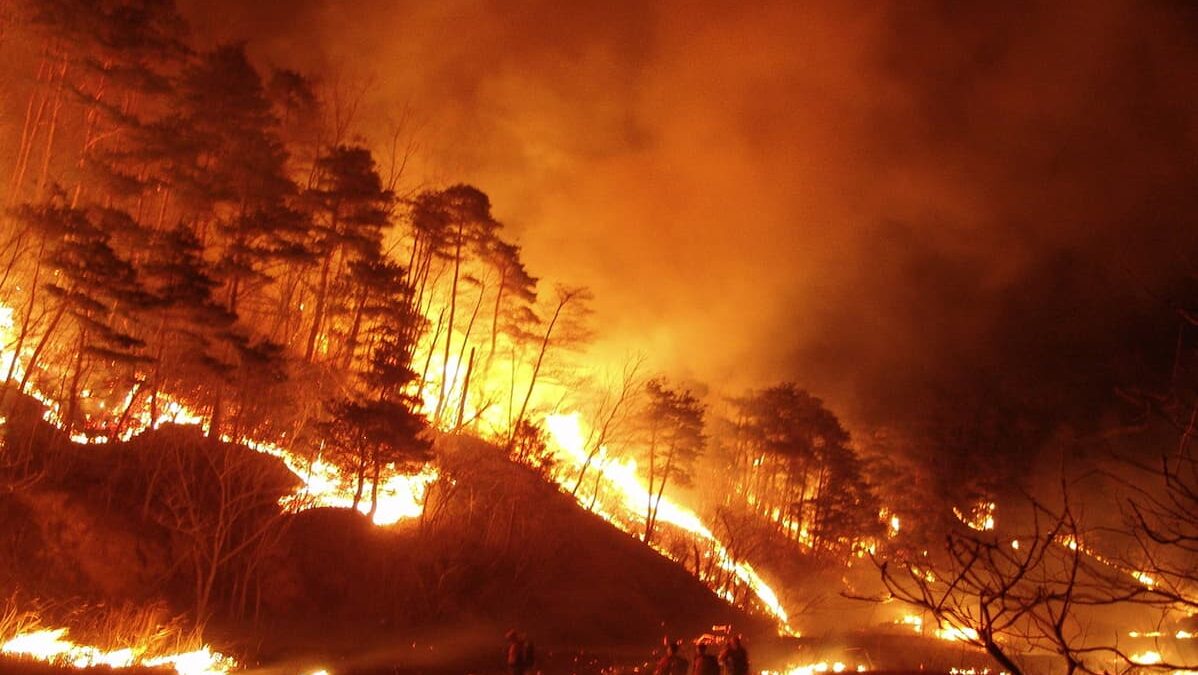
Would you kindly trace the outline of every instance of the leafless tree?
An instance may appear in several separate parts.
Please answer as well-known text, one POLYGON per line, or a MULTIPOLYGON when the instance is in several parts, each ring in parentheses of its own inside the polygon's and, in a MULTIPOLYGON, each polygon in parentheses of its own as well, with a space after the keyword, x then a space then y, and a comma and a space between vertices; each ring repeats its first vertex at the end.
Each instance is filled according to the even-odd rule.
POLYGON ((1059 508, 1051 508, 1029 497, 1023 526, 982 529, 964 523, 946 534, 940 549, 906 550, 897 545, 874 557, 889 596, 931 614, 941 631, 984 650, 1006 671, 1016 675, 1024 673, 1023 657, 1032 654, 1054 654, 1062 660, 1067 673, 1100 673, 1113 647, 1096 646, 1088 631, 1088 613, 1098 608, 1111 608, 1147 600, 1152 592, 1119 566, 1086 544, 1090 533, 1083 528, 1067 498, 1059 508))
MULTIPOLYGON (((577 497, 587 473, 599 452, 621 434, 630 418, 630 411, 636 408, 638 395, 642 394, 644 383, 640 374, 646 358, 642 354, 627 359, 623 367, 619 382, 608 388, 599 396, 595 406, 595 414, 589 418, 597 421, 586 442, 587 455, 578 471, 571 494, 577 497)), ((596 493, 599 486, 596 482, 596 493)))
POLYGON ((198 443, 181 439, 178 443, 164 437, 161 451, 165 456, 163 469, 166 473, 152 486, 154 507, 149 512, 155 520, 169 531, 179 547, 180 562, 189 566, 193 585, 196 621, 200 626, 211 616, 220 584, 226 584, 233 598, 243 600, 257 566, 252 554, 262 553, 260 543, 278 529, 283 515, 278 505, 279 497, 287 491, 281 484, 282 469, 274 466, 271 460, 239 446, 222 443, 198 443))

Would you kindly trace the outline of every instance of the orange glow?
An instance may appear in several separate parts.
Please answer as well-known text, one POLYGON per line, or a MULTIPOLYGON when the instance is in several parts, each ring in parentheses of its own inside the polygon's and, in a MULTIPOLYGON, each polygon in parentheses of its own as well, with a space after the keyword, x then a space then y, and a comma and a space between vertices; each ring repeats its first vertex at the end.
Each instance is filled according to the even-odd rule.
POLYGON ((925 622, 922 616, 917 614, 906 614, 895 620, 895 623, 911 627, 916 634, 922 635, 948 641, 973 642, 979 637, 976 630, 971 628, 954 626, 945 622, 930 630, 925 630, 925 622))
POLYGON ((860 673, 869 671, 866 666, 862 665, 851 668, 841 661, 828 662, 827 660, 803 665, 791 665, 780 671, 765 670, 761 671, 761 675, 814 675, 818 673, 836 673, 855 672, 860 673))
MULTIPOLYGON (((662 499, 658 512, 658 520, 675 526, 712 545, 719 568, 733 574, 738 581, 749 588, 765 610, 777 621, 781 633, 795 634, 789 623, 789 617, 773 589, 763 580, 749 563, 734 560, 727 549, 693 511, 667 498, 662 499)), ((592 511, 626 532, 636 533, 641 525, 637 515, 644 512, 651 496, 637 472, 636 462, 608 456, 605 448, 601 448, 590 466, 601 475, 605 484, 615 496, 611 503, 596 503, 592 511)), ((545 421, 559 459, 576 468, 583 466, 587 460, 586 439, 579 413, 549 415, 545 421)), ((732 601, 731 595, 725 595, 725 600, 732 601)), ((666 551, 658 549, 665 556, 666 551)))
POLYGON ((146 658, 133 647, 107 651, 91 646, 78 644, 66 638, 67 629, 57 628, 20 633, 0 645, 0 653, 28 658, 53 664, 83 668, 102 666, 119 669, 138 665, 148 667, 173 667, 177 675, 222 675, 234 669, 237 665, 234 660, 205 646, 192 652, 165 655, 146 658))
MULTIPOLYGON (((222 434, 221 440, 230 443, 238 443, 256 451, 278 457, 303 484, 297 492, 283 499, 283 506, 297 510, 316 507, 350 507, 353 502, 353 481, 333 465, 319 458, 310 462, 279 444, 245 437, 237 438, 222 434)), ((392 471, 378 488, 379 502, 372 521, 377 525, 390 525, 406 518, 418 517, 422 513, 424 496, 428 487, 438 476, 437 470, 430 466, 413 476, 392 471)), ((149 429, 168 423, 207 428, 207 419, 166 394, 160 394, 159 416, 152 420, 148 409, 133 415, 120 437, 123 442, 149 429)), ((60 405, 33 386, 28 393, 45 406, 44 421, 64 429, 60 405)), ((25 375, 23 360, 28 354, 18 355, 11 349, 0 353, 0 368, 6 372, 15 359, 14 379, 18 381, 25 375)), ((14 344, 11 307, 0 305, 0 344, 14 344)), ((79 431, 71 434, 71 441, 82 444, 108 443, 108 435, 93 435, 79 431)), ((135 395, 133 389, 124 396, 123 407, 127 407, 135 395)), ((370 502, 359 503, 359 510, 364 514, 370 511, 370 502)), ((86 391, 81 393, 85 398, 91 393, 86 391)))
POLYGON ((955 516, 968 527, 976 531, 993 531, 996 525, 995 518, 996 503, 992 502, 980 502, 973 505, 967 513, 955 507, 953 509, 955 516))

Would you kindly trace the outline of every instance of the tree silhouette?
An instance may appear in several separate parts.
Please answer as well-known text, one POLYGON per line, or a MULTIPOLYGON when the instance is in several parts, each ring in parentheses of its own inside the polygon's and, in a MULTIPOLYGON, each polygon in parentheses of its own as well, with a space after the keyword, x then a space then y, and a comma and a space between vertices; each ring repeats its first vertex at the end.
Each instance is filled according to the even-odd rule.
POLYGON ((650 543, 654 534, 660 507, 668 483, 686 484, 691 482, 694 463, 705 447, 703 406, 691 392, 670 389, 662 379, 653 379, 646 383, 646 404, 641 414, 644 427, 643 454, 646 460, 649 501, 647 507, 643 541, 650 543))

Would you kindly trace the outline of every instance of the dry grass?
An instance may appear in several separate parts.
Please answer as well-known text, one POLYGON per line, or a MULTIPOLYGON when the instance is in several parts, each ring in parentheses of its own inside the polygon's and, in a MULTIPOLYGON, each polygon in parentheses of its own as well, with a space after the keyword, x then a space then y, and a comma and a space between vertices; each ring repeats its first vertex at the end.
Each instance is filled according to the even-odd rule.
POLYGON ((182 615, 175 614, 163 603, 140 605, 127 603, 114 606, 90 606, 75 610, 65 623, 69 626, 72 639, 94 645, 106 651, 130 647, 139 653, 149 657, 195 650, 204 646, 198 629, 191 627, 182 615))
POLYGON ((34 631, 45 628, 40 619, 40 615, 36 609, 31 609, 28 602, 22 603, 17 593, 13 593, 0 602, 0 644, 19 634, 34 631))
MULTIPOLYGON (((171 613, 163 603, 141 606, 130 604, 115 606, 84 606, 63 614, 42 603, 18 597, 15 593, 0 601, 0 645, 21 634, 66 626, 69 630, 64 639, 109 651, 132 648, 142 659, 196 650, 203 646, 198 630, 189 626, 182 616, 171 613)), ((44 663, 22 656, 6 655, 0 658, 0 673, 118 672, 106 667, 79 669, 66 664, 44 663)), ((124 668, 119 671, 125 675, 166 672, 160 669, 124 668)))

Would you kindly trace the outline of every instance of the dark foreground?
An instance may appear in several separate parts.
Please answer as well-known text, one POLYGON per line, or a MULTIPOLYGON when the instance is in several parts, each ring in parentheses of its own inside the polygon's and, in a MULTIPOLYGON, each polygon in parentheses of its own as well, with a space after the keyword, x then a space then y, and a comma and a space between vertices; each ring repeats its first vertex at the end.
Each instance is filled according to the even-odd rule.
MULTIPOLYGON (((1000 672, 983 653, 966 645, 905 635, 881 633, 849 635, 816 639, 764 638, 751 645, 752 672, 772 671, 785 672, 790 669, 824 662, 828 664, 843 663, 846 675, 856 672, 859 666, 874 675, 904 675, 946 673, 953 669, 996 673, 1000 672)), ((332 675, 500 675, 507 672, 502 661, 502 643, 488 651, 408 644, 362 649, 339 655, 305 654, 266 663, 246 663, 243 672, 258 675, 311 675, 323 670, 332 675)), ((575 649, 539 648, 537 672, 547 675, 625 675, 651 673, 661 650, 632 647, 591 651, 575 649)), ((56 675, 60 673, 120 673, 124 675, 174 674, 173 669, 126 669, 58 667, 9 659, 0 661, 0 673, 19 675, 56 675)), ((1048 675, 1052 672, 1047 662, 1033 659, 1026 663, 1028 673, 1048 675)))

